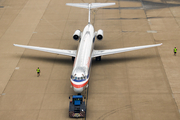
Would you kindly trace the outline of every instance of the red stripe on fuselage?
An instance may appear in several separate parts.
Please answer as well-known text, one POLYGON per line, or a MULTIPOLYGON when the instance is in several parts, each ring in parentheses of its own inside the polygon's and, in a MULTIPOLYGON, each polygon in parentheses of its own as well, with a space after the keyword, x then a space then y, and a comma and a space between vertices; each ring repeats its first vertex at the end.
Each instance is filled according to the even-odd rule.
POLYGON ((76 56, 74 62, 73 67, 74 67, 76 60, 76 56))
POLYGON ((90 58, 89 56, 88 60, 87 64, 86 64, 89 69, 90 63, 90 58))
POLYGON ((73 83, 72 84, 72 80, 71 82, 72 86, 76 88, 80 88, 85 86, 88 82, 88 79, 87 82, 83 83, 84 84, 77 85, 73 83))

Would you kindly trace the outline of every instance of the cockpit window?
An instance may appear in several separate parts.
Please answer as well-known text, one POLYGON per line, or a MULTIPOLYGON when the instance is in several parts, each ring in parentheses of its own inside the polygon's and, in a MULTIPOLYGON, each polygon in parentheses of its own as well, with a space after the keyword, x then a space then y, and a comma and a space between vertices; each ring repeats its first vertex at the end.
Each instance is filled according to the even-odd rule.
POLYGON ((79 80, 87 79, 87 76, 78 77, 74 76, 72 76, 72 79, 79 80))

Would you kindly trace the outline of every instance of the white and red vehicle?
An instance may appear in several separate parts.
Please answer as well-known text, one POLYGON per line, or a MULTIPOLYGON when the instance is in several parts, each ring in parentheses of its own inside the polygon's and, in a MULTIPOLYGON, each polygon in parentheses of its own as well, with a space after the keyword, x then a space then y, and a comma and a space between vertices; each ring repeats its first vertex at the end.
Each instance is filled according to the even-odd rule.
POLYGON ((115 3, 90 3, 92 4, 84 3, 68 3, 65 5, 79 7, 81 8, 85 8, 89 10, 88 20, 88 24, 87 24, 82 32, 80 30, 76 30, 73 36, 74 41, 75 40, 80 40, 78 50, 67 50, 48 48, 22 45, 14 44, 14 46, 21 47, 29 49, 37 50, 46 52, 64 55, 71 56, 74 61, 74 64, 70 80, 73 88, 76 93, 81 93, 87 86, 88 88, 88 83, 90 76, 90 70, 91 66, 92 58, 97 58, 95 59, 101 61, 101 56, 119 53, 125 52, 142 49, 147 48, 154 47, 162 45, 162 42, 161 44, 157 44, 140 46, 131 47, 114 49, 104 50, 94 50, 95 37, 96 38, 99 40, 102 40, 103 38, 103 30, 94 31, 94 27, 93 26, 90 22, 90 15, 91 9, 108 6, 113 5, 115 5, 115 3))

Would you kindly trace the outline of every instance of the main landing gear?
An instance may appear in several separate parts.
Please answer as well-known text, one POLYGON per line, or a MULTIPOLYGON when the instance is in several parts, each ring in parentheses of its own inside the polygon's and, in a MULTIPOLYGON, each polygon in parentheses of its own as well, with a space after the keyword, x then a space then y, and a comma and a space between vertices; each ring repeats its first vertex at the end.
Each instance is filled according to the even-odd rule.
MULTIPOLYGON (((101 56, 97 57, 96 56, 96 61, 101 61, 101 56)), ((72 61, 74 62, 75 58, 76 57, 72 57, 72 61)))
POLYGON ((101 61, 101 56, 97 57, 96 56, 96 61, 101 61))
POLYGON ((75 58, 76 57, 72 57, 72 61, 74 62, 75 58))

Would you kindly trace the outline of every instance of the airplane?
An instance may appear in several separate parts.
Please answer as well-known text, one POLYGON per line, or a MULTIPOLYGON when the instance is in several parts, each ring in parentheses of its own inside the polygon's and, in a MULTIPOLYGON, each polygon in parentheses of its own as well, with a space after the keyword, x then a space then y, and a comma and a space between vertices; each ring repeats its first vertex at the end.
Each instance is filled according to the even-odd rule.
POLYGON ((14 44, 14 46, 30 49, 41 51, 58 54, 69 56, 71 56, 74 63, 72 72, 71 77, 70 79, 73 90, 77 93, 82 93, 84 89, 86 89, 88 86, 89 79, 90 77, 90 73, 92 58, 96 58, 97 61, 101 61, 101 56, 119 53, 148 48, 154 47, 162 45, 162 42, 161 44, 157 44, 140 46, 131 47, 114 49, 102 50, 94 50, 94 48, 95 38, 100 41, 103 39, 103 30, 99 29, 98 31, 94 31, 94 27, 93 26, 90 22, 90 17, 91 9, 96 9, 96 8, 108 6, 115 5, 115 3, 90 3, 92 4, 86 3, 66 3, 67 6, 72 6, 76 7, 85 8, 89 10, 88 20, 88 24, 87 24, 82 32, 80 30, 76 30, 73 35, 73 39, 77 41, 79 40, 79 45, 77 50, 69 50, 57 49, 34 46, 31 46, 14 44))

